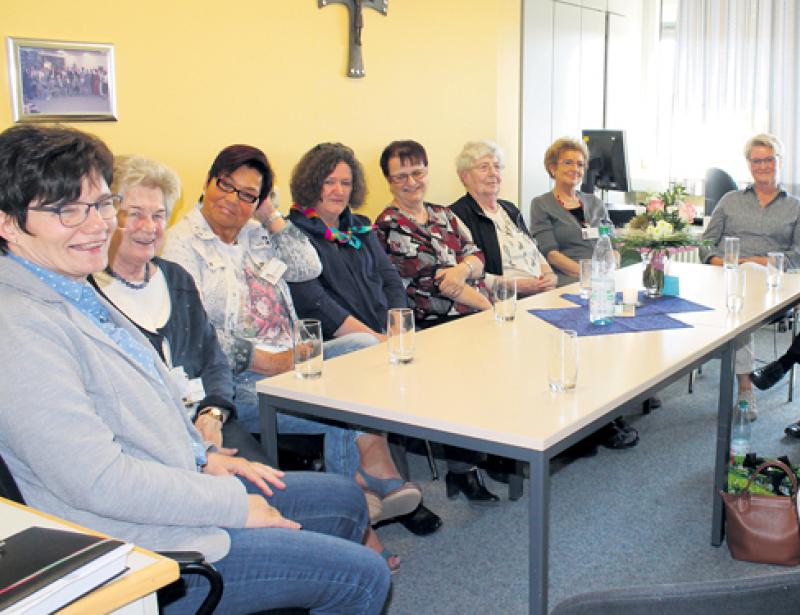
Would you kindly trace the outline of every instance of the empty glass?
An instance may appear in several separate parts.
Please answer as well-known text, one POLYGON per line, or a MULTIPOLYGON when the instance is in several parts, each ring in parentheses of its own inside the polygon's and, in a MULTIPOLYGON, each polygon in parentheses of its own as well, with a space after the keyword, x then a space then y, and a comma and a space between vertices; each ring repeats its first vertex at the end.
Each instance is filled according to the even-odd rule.
POLYGON ((591 259, 582 259, 579 261, 580 271, 579 277, 580 281, 580 297, 588 300, 591 294, 591 290, 592 266, 591 259))
POLYGON ((729 268, 738 268, 740 251, 740 241, 738 237, 725 237, 724 242, 724 267, 729 268))
POLYGON ((297 377, 307 379, 317 378, 321 376, 323 365, 323 342, 321 321, 313 319, 301 319, 294 324, 294 369, 297 377))
POLYGON ((767 287, 777 289, 781 287, 783 275, 785 255, 781 252, 769 252, 767 255, 767 287))
POLYGON ((389 352, 389 358, 391 363, 408 363, 413 360, 415 351, 415 341, 414 318, 413 311, 408 308, 393 308, 388 311, 387 320, 387 337, 389 352))
POLYGON ((726 306, 728 311, 734 313, 741 311, 743 305, 746 288, 746 273, 743 269, 737 268, 730 268, 725 270, 725 280, 726 306))
POLYGON ((573 390, 576 386, 578 371, 578 336, 575 330, 556 330, 551 333, 547 357, 548 371, 548 384, 551 392, 563 392, 573 390))
POLYGON ((493 288, 494 299, 493 308, 496 321, 513 321, 515 317, 517 293, 516 280, 511 278, 499 276, 495 280, 493 288))

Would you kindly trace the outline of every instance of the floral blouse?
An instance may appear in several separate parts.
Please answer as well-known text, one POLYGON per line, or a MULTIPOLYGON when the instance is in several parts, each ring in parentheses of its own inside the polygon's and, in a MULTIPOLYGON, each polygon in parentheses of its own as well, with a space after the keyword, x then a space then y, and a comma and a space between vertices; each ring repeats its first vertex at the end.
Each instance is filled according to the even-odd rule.
MULTIPOLYGON (((430 325, 449 317, 474 313, 477 309, 454 301, 450 298, 441 294, 435 275, 441 269, 455 266, 471 254, 483 260, 483 254, 461 229, 461 222, 448 208, 430 203, 424 203, 429 218, 426 224, 420 224, 393 205, 389 205, 376 219, 378 238, 403 281, 417 323, 430 325)), ((480 293, 489 298, 489 293, 483 280, 470 280, 480 293)))

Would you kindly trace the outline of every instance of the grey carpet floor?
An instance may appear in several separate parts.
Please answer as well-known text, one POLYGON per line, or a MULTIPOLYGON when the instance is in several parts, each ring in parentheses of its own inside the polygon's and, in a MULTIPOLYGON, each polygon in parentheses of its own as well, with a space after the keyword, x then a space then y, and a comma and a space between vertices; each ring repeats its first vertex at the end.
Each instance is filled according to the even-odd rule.
MULTIPOLYGON (((598 456, 580 459, 560 466, 551 479, 550 607, 570 596, 588 591, 695 580, 699 581, 763 575, 784 568, 734 561, 725 546, 716 549, 710 545, 713 456, 715 443, 719 361, 706 363, 691 395, 684 378, 659 393, 664 406, 648 415, 635 414, 626 418, 640 431, 640 444, 629 451, 600 450, 598 456)), ((435 534, 423 538, 412 535, 397 523, 379 528, 380 539, 403 559, 401 569, 393 578, 393 592, 388 615, 524 614, 528 612, 528 543, 527 480, 523 498, 515 503, 507 499, 507 486, 488 480, 490 489, 504 498, 497 508, 473 508, 463 499, 447 500, 443 480, 432 481, 424 458, 411 454, 412 479, 421 484, 426 505, 442 517, 445 525, 435 534)), ((783 436, 784 425, 800 417, 800 403, 787 403, 787 379, 770 391, 756 393, 760 417, 752 426, 755 451, 762 456, 788 455, 793 462, 800 462, 800 441, 783 436)), ((768 361, 775 357, 772 327, 756 332, 757 358, 768 361)), ((777 334, 777 353, 788 347, 789 334, 777 334)), ((438 465, 442 477, 446 470, 442 462, 438 465)))

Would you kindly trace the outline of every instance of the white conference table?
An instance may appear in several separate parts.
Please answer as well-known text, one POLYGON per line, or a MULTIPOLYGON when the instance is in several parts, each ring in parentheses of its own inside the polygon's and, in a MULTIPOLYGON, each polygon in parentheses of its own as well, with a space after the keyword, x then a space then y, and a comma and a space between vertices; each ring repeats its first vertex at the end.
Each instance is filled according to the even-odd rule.
MULTIPOLYGON (((693 326, 689 328, 579 338, 580 367, 577 387, 572 393, 551 393, 547 387, 544 350, 553 326, 526 312, 530 309, 574 306, 559 296, 565 292, 576 292, 577 284, 520 301, 514 322, 498 323, 488 311, 418 333, 415 360, 407 365, 390 365, 385 343, 325 362, 322 378, 302 381, 290 373, 259 381, 263 445, 270 459, 276 461, 275 411, 284 411, 345 422, 514 458, 530 464, 529 513, 530 517, 529 554, 530 612, 543 615, 548 612, 549 462, 552 457, 711 358, 721 357, 717 444, 714 481, 712 543, 718 547, 723 537, 723 508, 716 491, 724 485, 728 457, 734 386, 734 341, 800 301, 800 274, 785 275, 781 290, 767 292, 763 270, 748 270, 747 293, 742 311, 732 316, 725 308, 723 268, 692 264, 676 264, 681 297, 708 306, 714 310, 671 315, 693 326)), ((617 289, 641 285, 641 266, 632 266, 617 272, 617 289)))

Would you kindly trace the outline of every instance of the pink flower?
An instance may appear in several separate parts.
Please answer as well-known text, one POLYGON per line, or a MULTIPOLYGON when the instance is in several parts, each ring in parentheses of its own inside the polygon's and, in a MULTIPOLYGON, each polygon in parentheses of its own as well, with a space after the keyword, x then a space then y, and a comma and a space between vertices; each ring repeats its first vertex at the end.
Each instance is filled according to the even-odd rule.
POLYGON ((654 197, 649 200, 647 207, 647 212, 652 213, 662 211, 664 211, 664 201, 660 199, 654 197))
POLYGON ((680 218, 688 222, 690 222, 694 220, 696 216, 696 209, 694 205, 688 202, 678 201, 678 214, 680 218))

